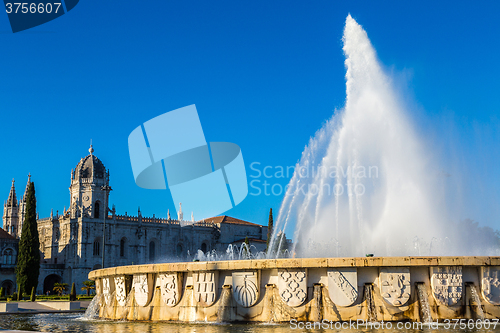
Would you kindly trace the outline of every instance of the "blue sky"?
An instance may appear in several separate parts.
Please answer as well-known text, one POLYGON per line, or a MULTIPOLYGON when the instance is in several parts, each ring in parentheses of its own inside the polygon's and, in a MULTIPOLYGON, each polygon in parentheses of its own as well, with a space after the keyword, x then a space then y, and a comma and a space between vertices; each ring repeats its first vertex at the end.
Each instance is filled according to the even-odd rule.
MULTIPOLYGON (((0 110, 2 117, 0 124, 0 196, 7 200, 11 179, 15 177, 18 197, 23 193, 29 171, 35 181, 40 217, 49 216, 51 208, 61 211, 69 202, 70 171, 87 153, 92 138, 96 154, 110 170, 112 191, 110 199, 120 213, 136 214, 139 205, 144 215, 166 216, 167 209, 174 210, 174 204, 168 192, 141 189, 135 185, 128 155, 127 140, 129 133, 140 124, 162 113, 196 103, 207 141, 235 142, 241 147, 249 176, 257 174, 249 168, 254 161, 261 166, 290 166, 296 163, 309 138, 335 110, 342 108, 345 98, 345 72, 341 38, 346 16, 350 13, 366 30, 387 72, 391 73, 406 102, 415 126, 431 147, 439 152, 443 171, 459 181, 464 204, 457 208, 457 219, 470 218, 498 229, 500 190, 499 164, 500 48, 499 3, 492 1, 472 5, 465 1, 419 2, 392 1, 196 1, 128 2, 99 2, 82 0, 71 12, 39 27, 15 34, 11 32, 6 14, 0 14, 0 110)), ((241 204, 225 214, 266 225, 269 207, 278 210, 283 195, 249 195, 241 204)), ((287 178, 271 178, 269 183, 287 185, 287 178)))

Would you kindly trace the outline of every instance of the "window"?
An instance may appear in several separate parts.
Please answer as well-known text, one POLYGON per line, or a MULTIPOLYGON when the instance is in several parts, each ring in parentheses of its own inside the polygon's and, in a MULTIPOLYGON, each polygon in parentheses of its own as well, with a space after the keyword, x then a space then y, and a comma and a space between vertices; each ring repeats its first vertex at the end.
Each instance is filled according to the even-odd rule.
POLYGON ((202 243, 201 247, 201 251, 204 253, 208 252, 207 251, 207 245, 206 243, 202 243))
POLYGON ((93 248, 93 255, 96 256, 100 256, 100 241, 101 240, 97 239, 94 241, 93 248))
POLYGON ((11 249, 7 249, 3 251, 4 260, 4 264, 9 265, 15 264, 15 262, 13 254, 13 250, 11 249))
POLYGON ((155 259, 155 242, 153 241, 151 241, 149 245, 149 259, 150 261, 154 261, 155 259))
POLYGON ((96 201, 94 205, 94 218, 99 218, 100 212, 100 206, 99 201, 96 201))
POLYGON ((126 241, 125 243, 125 238, 122 238, 120 242, 120 257, 125 257, 125 247, 126 241))
POLYGON ((183 248, 181 244, 178 244, 176 248, 176 252, 177 256, 181 256, 183 251, 183 248))

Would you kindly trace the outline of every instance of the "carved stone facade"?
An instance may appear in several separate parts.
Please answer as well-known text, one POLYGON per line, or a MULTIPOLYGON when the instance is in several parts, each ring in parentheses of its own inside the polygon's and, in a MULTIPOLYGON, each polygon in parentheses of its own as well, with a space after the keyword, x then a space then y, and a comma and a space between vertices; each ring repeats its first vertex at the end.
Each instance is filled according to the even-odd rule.
MULTIPOLYGON (((104 254, 104 267, 160 262, 170 258, 186 258, 188 253, 194 254, 199 250, 206 252, 214 250, 224 252, 231 243, 240 246, 247 236, 250 240, 250 244, 260 251, 265 250, 268 227, 226 216, 220 216, 196 222, 172 219, 168 213, 168 218, 144 217, 139 210, 136 216, 117 214, 115 208, 108 209, 110 189, 109 172, 91 147, 88 155, 80 160, 75 169, 71 170, 70 195, 70 206, 59 211, 53 211, 49 217, 37 220, 41 252, 43 256, 37 294, 53 293, 54 282, 76 283, 78 291, 88 277, 89 271, 101 268, 104 254)), ((3 228, 17 238, 23 214, 20 210, 23 206, 23 199, 17 201, 13 184, 8 199, 4 207, 3 228)), ((9 283, 15 290, 16 282, 7 276, 2 282, 9 283)), ((177 216, 183 217, 181 210, 177 216)), ((13 253, 14 262, 17 253, 13 253)))
POLYGON ((299 306, 303 304, 307 297, 307 273, 305 269, 282 269, 278 271, 278 285, 279 293, 283 301, 290 306, 295 307, 299 306))
POLYGON ((481 290, 484 298, 491 304, 496 305, 500 305, 500 278, 499 280, 500 272, 500 266, 491 266, 489 267, 481 267, 481 290))
POLYGON ((382 297, 389 303, 395 306, 399 306, 403 305, 407 303, 411 295, 410 271, 409 267, 392 267, 388 268, 380 268, 380 289, 382 297))
POLYGON ((462 297, 463 288, 462 271, 462 266, 444 266, 442 267, 431 267, 431 284, 434 297, 440 304, 449 306, 456 305, 462 297))
POLYGON ((257 301, 259 297, 259 285, 258 274, 257 270, 252 272, 232 272, 232 278, 233 296, 237 303, 245 307, 250 307, 254 305, 257 301))
POLYGON ((357 268, 333 268, 328 271, 328 285, 329 295, 332 301, 336 304, 340 306, 349 306, 353 304, 357 300, 358 296, 357 268))

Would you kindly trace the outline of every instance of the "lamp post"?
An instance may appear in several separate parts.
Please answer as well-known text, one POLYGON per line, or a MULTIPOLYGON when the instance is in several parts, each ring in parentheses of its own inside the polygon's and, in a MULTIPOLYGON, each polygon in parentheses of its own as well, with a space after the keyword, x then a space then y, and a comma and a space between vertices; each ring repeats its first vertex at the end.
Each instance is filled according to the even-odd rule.
POLYGON ((108 196, 109 192, 113 189, 108 185, 107 184, 103 186, 102 185, 101 190, 105 192, 105 196, 104 215, 103 231, 103 235, 102 262, 102 268, 105 268, 105 247, 106 243, 105 239, 106 235, 106 219, 108 212, 108 196))

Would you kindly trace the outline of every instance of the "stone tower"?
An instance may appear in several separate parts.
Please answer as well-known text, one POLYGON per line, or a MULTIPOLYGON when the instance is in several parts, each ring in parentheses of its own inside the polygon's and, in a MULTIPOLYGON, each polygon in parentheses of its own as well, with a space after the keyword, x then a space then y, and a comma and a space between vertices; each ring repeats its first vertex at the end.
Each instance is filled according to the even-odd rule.
POLYGON ((27 194, 31 180, 31 176, 29 173, 28 177, 28 181, 26 186, 25 191, 22 197, 19 201, 18 220, 19 220, 18 225, 17 233, 17 237, 20 238, 22 231, 22 227, 25 219, 26 209, 26 200, 27 194))
POLYGON ((85 217, 96 219, 103 219, 107 212, 109 192, 111 189, 109 186, 109 171, 107 171, 102 162, 93 154, 94 150, 91 144, 89 151, 89 155, 81 159, 76 168, 72 170, 71 175, 70 198, 71 196, 70 208, 69 210, 72 218, 85 217))
POLYGON ((11 236, 18 237, 19 227, 18 204, 14 184, 15 182, 13 178, 8 200, 4 204, 3 222, 3 226, 4 230, 8 232, 11 236))

